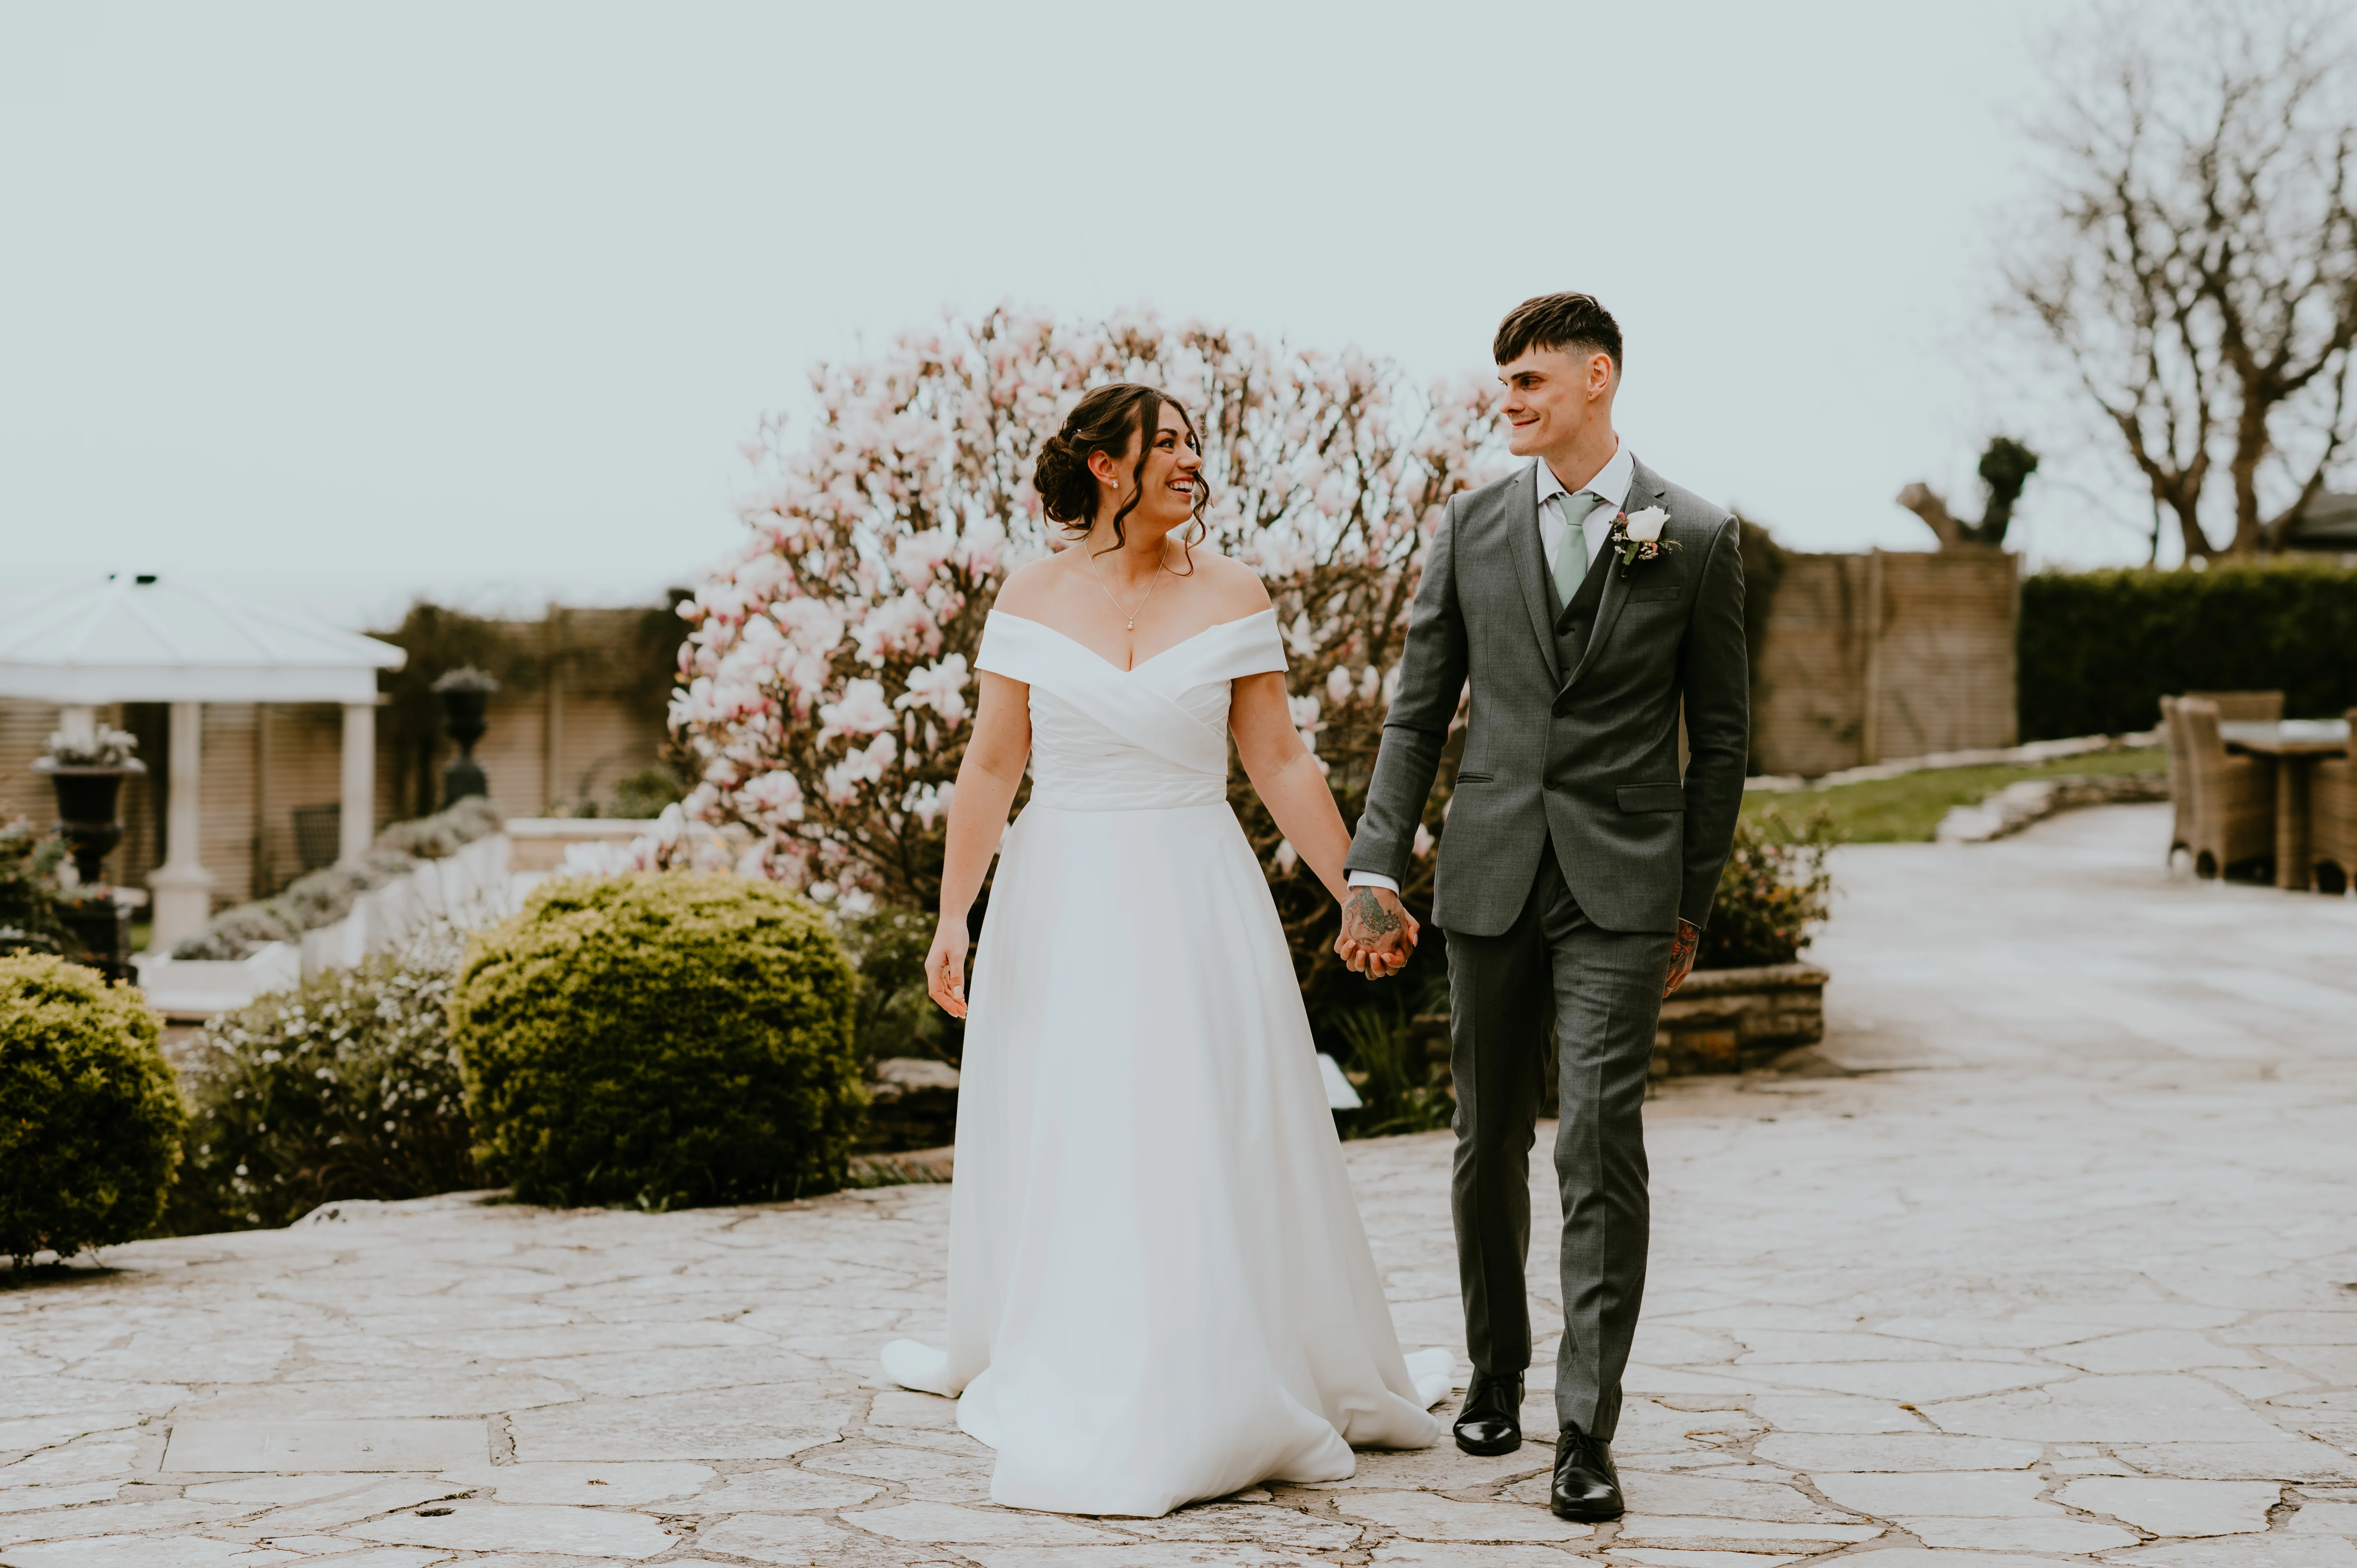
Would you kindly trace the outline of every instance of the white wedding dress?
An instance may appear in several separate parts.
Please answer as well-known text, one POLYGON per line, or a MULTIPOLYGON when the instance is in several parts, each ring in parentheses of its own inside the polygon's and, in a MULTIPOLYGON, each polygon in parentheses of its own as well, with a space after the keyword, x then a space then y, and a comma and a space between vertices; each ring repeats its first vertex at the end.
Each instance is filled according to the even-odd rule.
POLYGON ((991 1497, 1006 1507, 1147 1518, 1271 1479, 1330 1482, 1354 1474, 1353 1446, 1422 1447, 1442 1435, 1427 1408, 1450 1391, 1448 1350, 1404 1359, 1347 1179, 1286 940, 1263 872, 1226 800, 1230 682, 1286 666, 1274 610, 1215 627, 1125 671, 1043 624, 992 612, 975 666, 1029 684, 1033 795, 1006 836, 976 956, 962 1071, 949 1266, 947 1350, 900 1339, 884 1350, 886 1374, 903 1386, 957 1397, 960 1427, 998 1452, 991 1497))

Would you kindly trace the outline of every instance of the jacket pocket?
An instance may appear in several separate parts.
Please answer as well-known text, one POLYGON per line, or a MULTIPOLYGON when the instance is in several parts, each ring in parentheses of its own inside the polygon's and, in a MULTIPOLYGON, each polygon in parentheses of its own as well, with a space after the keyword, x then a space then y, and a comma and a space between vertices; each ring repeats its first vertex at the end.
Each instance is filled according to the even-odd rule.
POLYGON ((1684 811, 1684 806, 1682 783, 1671 782, 1625 785, 1617 788, 1618 804, 1625 812, 1664 811, 1684 811))
POLYGON ((1493 775, 1486 771, 1458 772, 1455 778, 1455 784, 1481 783, 1493 782, 1493 775))

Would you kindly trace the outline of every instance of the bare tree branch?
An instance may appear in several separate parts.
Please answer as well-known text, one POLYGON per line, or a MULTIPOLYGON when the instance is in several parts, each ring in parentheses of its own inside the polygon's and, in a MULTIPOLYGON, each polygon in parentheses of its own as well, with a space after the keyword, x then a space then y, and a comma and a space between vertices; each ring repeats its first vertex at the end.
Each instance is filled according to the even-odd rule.
POLYGON ((2187 557, 2279 547, 2289 524, 2349 447, 2347 365, 2357 331, 2357 95, 2346 16, 2311 0, 2181 0, 2105 10, 2089 33, 2056 52, 2066 76, 2043 141, 2052 159, 2053 187, 2045 216, 2024 239, 2007 274, 2012 304, 2064 357, 2147 481, 2155 503, 2175 516, 2187 557), (2231 525, 2222 546, 2204 519, 2212 501, 2231 525), (2261 517, 2269 496, 2284 506, 2272 521, 2261 517), (2227 495, 2211 493, 2222 470, 2227 495))

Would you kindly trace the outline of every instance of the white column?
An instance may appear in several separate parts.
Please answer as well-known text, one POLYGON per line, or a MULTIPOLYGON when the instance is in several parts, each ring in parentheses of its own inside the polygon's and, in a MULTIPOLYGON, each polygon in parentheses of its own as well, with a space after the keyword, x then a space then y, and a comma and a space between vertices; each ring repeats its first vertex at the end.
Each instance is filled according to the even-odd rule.
POLYGON ((374 702, 343 704, 339 860, 340 864, 356 865, 366 856, 373 838, 374 726, 376 713, 374 702))
POLYGON ((166 862, 148 878, 155 892, 151 950, 166 953, 178 940, 199 932, 210 918, 214 876, 201 865, 199 852, 200 818, 199 791, 201 752, 200 703, 175 703, 169 712, 169 771, 166 862))

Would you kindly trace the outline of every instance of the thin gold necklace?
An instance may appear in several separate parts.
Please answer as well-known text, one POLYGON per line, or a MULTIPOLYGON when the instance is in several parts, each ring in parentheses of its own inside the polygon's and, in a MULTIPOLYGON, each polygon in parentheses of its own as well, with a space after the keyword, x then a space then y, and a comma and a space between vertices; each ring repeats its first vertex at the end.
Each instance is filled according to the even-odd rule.
POLYGON ((1168 572, 1167 564, 1159 559, 1152 582, 1134 610, 1125 609, 1118 599, 1103 581, 1095 565, 1096 554, 1092 553, 1088 558, 1092 578, 1119 613, 1125 616, 1125 629, 1134 630, 1136 616, 1142 612, 1155 589, 1158 586, 1160 575, 1168 572))

